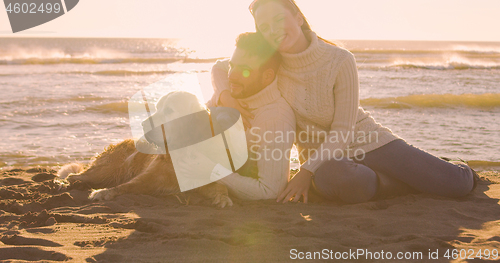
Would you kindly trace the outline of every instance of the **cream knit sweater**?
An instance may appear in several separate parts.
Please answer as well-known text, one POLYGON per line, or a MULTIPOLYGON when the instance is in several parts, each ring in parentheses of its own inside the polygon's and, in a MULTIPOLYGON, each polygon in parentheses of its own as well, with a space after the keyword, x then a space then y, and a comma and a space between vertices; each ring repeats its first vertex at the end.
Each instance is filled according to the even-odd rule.
MULTIPOLYGON (((295 128, 296 123, 294 113, 288 104, 281 95, 277 87, 277 79, 271 84, 253 96, 239 100, 248 104, 250 112, 256 117, 248 121, 252 124, 252 129, 246 129, 247 146, 250 152, 249 156, 250 166, 256 166, 258 171, 243 176, 237 173, 233 173, 221 170, 222 166, 216 166, 213 171, 219 174, 230 174, 216 182, 227 186, 231 194, 241 199, 251 200, 266 199, 274 199, 285 189, 288 182, 290 167, 290 153, 293 145, 295 128), (275 139, 281 135, 282 139, 275 139)), ((218 97, 214 95, 207 105, 208 107, 219 106, 215 103, 218 97)), ((228 61, 220 62, 219 67, 225 69, 227 82, 228 61)))
MULTIPOLYGON (((303 52, 296 54, 282 53, 283 60, 277 75, 278 81, 278 88, 283 96, 295 113, 297 127, 295 140, 298 147, 300 159, 302 163, 301 169, 306 169, 314 173, 324 161, 335 158, 361 156, 394 140, 399 138, 388 129, 376 122, 359 104, 359 85, 358 74, 354 56, 348 50, 328 44, 318 38, 314 32, 309 32, 311 41, 309 47, 303 52)), ((222 91, 229 88, 227 76, 227 69, 222 68, 222 63, 217 63, 212 70, 213 85, 215 89, 214 96, 217 101, 222 91)))

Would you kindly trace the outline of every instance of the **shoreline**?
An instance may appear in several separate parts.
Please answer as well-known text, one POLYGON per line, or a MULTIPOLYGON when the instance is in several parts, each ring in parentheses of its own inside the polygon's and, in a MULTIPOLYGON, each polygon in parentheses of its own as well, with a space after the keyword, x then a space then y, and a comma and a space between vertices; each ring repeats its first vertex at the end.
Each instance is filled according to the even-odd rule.
MULTIPOLYGON (((26 165, 22 164, 8 165, 0 160, 0 172, 9 170, 14 169, 26 169, 37 168, 35 167, 50 169, 57 170, 64 165, 70 163, 80 163, 86 165, 93 161, 93 156, 92 159, 87 161, 74 161, 66 163, 60 164, 30 164, 26 165)), ((500 172, 500 161, 495 161, 473 160, 468 160, 470 161, 465 161, 470 167, 478 171, 495 171, 500 172)))

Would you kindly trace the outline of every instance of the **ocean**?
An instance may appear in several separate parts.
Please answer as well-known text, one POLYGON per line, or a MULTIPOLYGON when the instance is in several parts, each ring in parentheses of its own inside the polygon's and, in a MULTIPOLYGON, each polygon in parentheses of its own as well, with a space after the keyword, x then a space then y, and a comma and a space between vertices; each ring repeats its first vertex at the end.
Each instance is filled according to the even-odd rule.
MULTIPOLYGON (((210 68, 218 58, 231 56, 232 50, 203 50, 202 44, 190 45, 184 41, 176 39, 5 38, 0 40, 0 134, 4 137, 0 142, 0 167, 12 166, 17 167, 37 165, 44 166, 56 166, 71 162, 87 163, 108 145, 132 137, 127 101, 142 89, 159 81, 166 81, 165 92, 182 88, 187 79, 197 78, 201 85, 203 99, 207 100, 211 93, 210 68)), ((355 55, 359 71, 361 105, 372 114, 376 121, 387 127, 411 144, 435 155, 479 161, 484 164, 500 161, 500 43, 484 42, 381 41, 340 41, 355 55)))

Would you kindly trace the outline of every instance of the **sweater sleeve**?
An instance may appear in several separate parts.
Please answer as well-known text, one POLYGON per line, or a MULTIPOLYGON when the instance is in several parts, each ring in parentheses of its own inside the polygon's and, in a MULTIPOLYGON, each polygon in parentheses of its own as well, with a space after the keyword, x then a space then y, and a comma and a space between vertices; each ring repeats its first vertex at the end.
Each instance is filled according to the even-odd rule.
POLYGON ((221 93, 225 90, 229 90, 229 82, 228 78, 229 64, 229 58, 224 60, 217 60, 217 61, 212 68, 211 72, 211 76, 212 84, 214 91, 212 98, 206 103, 207 107, 213 107, 220 106, 219 101, 221 93))
POLYGON ((359 82, 357 69, 354 56, 350 54, 343 62, 335 81, 333 93, 335 105, 334 106, 333 121, 330 128, 330 134, 326 136, 325 140, 301 167, 302 168, 315 173, 324 161, 334 158, 338 158, 343 154, 346 156, 344 151, 351 142, 354 135, 354 128, 356 123, 359 106, 359 82))
POLYGON ((218 182, 227 186, 230 192, 238 198, 248 200, 271 199, 276 198, 285 188, 287 184, 289 175, 290 155, 291 149, 293 144, 295 127, 295 118, 292 111, 288 119, 293 121, 293 125, 288 121, 281 120, 274 118, 268 119, 264 121, 264 125, 255 126, 249 131, 253 136, 253 143, 249 150, 255 154, 253 158, 256 160, 258 169, 258 179, 239 175, 238 173, 233 173, 221 179, 218 182))

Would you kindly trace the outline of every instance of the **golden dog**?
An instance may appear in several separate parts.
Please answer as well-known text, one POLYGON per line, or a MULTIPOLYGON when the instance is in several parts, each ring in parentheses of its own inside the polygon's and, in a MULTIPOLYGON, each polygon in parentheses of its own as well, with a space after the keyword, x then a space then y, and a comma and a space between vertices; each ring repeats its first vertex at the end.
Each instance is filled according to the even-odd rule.
MULTIPOLYGON (((153 195, 160 196, 178 194, 180 190, 168 149, 166 154, 149 154, 138 151, 133 139, 128 139, 118 144, 108 146, 103 153, 99 154, 87 169, 76 163, 64 165, 58 172, 59 178, 66 179, 70 184, 80 180, 95 189, 90 195, 88 199, 97 200, 109 200, 119 195, 128 193, 153 195)), ((156 123, 152 126, 148 130, 168 121, 197 111, 206 109, 198 101, 195 96, 177 91, 161 97, 156 106, 158 111, 143 122, 143 127, 148 123, 156 123)), ((232 206, 232 202, 228 195, 228 191, 225 186, 217 183, 212 183, 193 190, 199 191, 203 196, 213 199, 213 204, 219 207, 232 206)), ((137 145, 142 149, 153 146, 148 141, 138 140, 137 145)))

